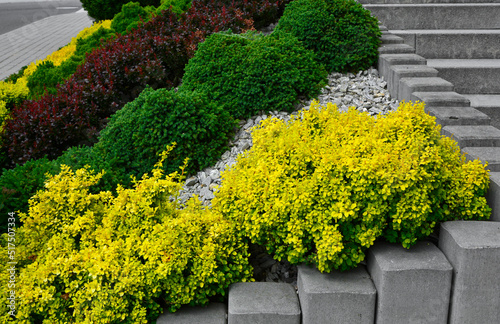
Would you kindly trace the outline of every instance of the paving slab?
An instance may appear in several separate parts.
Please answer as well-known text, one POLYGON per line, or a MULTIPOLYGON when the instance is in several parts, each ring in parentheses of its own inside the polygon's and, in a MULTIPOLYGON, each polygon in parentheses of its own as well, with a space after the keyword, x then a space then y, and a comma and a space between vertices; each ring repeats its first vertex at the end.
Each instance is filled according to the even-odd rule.
POLYGON ((462 125, 460 126, 446 126, 442 128, 442 134, 451 138, 455 140, 458 144, 460 148, 471 147, 500 147, 500 130, 492 126, 476 126, 462 125))
POLYGON ((491 125, 491 118, 487 115, 476 109, 471 107, 442 107, 426 106, 425 111, 430 115, 436 117, 436 122, 442 126, 461 125, 491 125))
POLYGON ((463 94, 500 94, 500 59, 430 59, 426 61, 428 66, 435 68, 439 71, 439 76, 453 83, 457 92, 463 94))
POLYGON ((498 274, 498 266, 500 262, 500 222, 480 221, 454 221, 441 224, 439 240, 439 247, 453 266, 453 282, 449 320, 449 324, 499 323, 500 317, 500 278, 498 274))
POLYGON ((226 324, 227 322, 226 305, 222 303, 211 303, 204 307, 183 306, 175 313, 164 312, 156 321, 156 324, 226 324))
POLYGON ((291 284, 283 283, 257 282, 249 283, 236 283, 231 285, 229 290, 228 305, 228 324, 266 324, 270 323, 277 324, 300 324, 301 318, 301 313, 299 301, 295 290, 291 284))
POLYGON ((500 3, 448 3, 416 4, 363 4, 365 8, 371 11, 372 15, 378 18, 389 30, 428 29, 493 29, 500 28, 500 3))
POLYGON ((500 222, 500 172, 490 172, 490 185, 486 196, 488 204, 492 209, 492 213, 490 219, 492 221, 500 222))
POLYGON ((386 78, 388 89, 392 96, 395 97, 398 95, 399 87, 399 79, 407 77, 437 77, 438 73, 436 69, 429 67, 426 65, 394 65, 390 67, 389 75, 386 78))
POLYGON ((500 172, 500 147, 466 147, 462 149, 462 152, 466 154, 466 159, 469 161, 476 160, 480 160, 484 165, 487 161, 488 166, 486 168, 493 172, 500 172))
POLYGON ((354 269, 344 272, 334 271, 330 273, 322 273, 313 267, 302 265, 298 267, 298 278, 297 283, 299 296, 302 312, 302 324, 358 323, 374 323, 375 314, 376 289, 365 267, 361 265, 354 269))
POLYGON ((405 43, 415 48, 415 53, 429 59, 500 59, 500 46, 497 45, 500 43, 500 29, 439 29, 433 30, 420 29, 416 30, 390 30, 390 33, 402 37, 405 43))
POLYGON ((412 102, 418 101, 425 102, 426 106, 447 107, 470 107, 470 101, 462 95, 455 92, 446 91, 448 92, 413 92, 411 98, 412 102))
POLYGON ((399 80, 398 95, 398 100, 403 100, 407 101, 411 100, 412 92, 442 92, 453 91, 453 84, 441 78, 437 77, 412 77, 408 78, 403 78, 399 80))
POLYGON ((378 242, 367 251, 367 266, 377 290, 377 309, 376 322, 385 324, 418 323, 447 323, 448 308, 451 288, 452 268, 443 253, 431 242, 421 241, 408 250, 404 248, 399 244, 392 244, 384 242, 378 242))

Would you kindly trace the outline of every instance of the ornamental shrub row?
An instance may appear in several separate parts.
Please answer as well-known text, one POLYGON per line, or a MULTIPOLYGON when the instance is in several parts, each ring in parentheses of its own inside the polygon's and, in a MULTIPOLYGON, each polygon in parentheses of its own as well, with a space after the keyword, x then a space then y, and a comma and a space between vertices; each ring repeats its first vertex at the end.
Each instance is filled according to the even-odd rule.
POLYGON ((400 242, 406 249, 416 243, 417 239, 430 235, 438 223, 456 219, 487 219, 491 211, 484 198, 489 182, 489 174, 478 160, 466 163, 455 141, 441 135, 434 118, 424 113, 424 104, 402 103, 396 112, 375 118, 353 109, 341 114, 335 105, 320 106, 315 102, 308 111, 303 111, 289 122, 267 119, 253 133, 254 145, 250 151, 239 157, 236 165, 222 175, 223 181, 212 203, 213 209, 237 224, 237 232, 249 241, 262 245, 278 259, 286 259, 294 264, 307 263, 316 265, 320 271, 329 272, 334 269, 346 270, 354 267, 366 257, 364 253, 380 236, 391 242, 400 242))
POLYGON ((87 55, 85 63, 68 80, 57 86, 55 95, 49 93, 34 101, 26 101, 12 111, 11 117, 5 125, 1 140, 11 160, 10 165, 21 164, 31 159, 44 157, 55 158, 68 148, 80 144, 89 144, 96 141, 96 135, 105 125, 104 118, 109 116, 128 102, 136 98, 147 85, 153 88, 170 88, 179 83, 188 59, 193 56, 197 46, 208 35, 219 31, 231 29, 236 32, 252 28, 253 18, 259 23, 266 23, 278 14, 285 1, 271 3, 267 0, 255 1, 231 1, 229 6, 224 3, 230 1, 200 0, 193 2, 190 9, 179 17, 169 10, 163 12, 129 34, 120 36, 108 43, 102 48, 87 55))
MULTIPOLYGON (((73 323, 145 323, 156 319, 164 307, 173 311, 184 305, 203 305, 224 295, 231 283, 251 280, 251 267, 248 262, 247 246, 235 235, 234 225, 222 217, 202 207, 195 199, 182 211, 167 199, 179 190, 178 174, 163 176, 161 162, 155 166, 152 177, 145 176, 131 189, 119 189, 116 198, 109 192, 90 193, 88 188, 100 180, 102 173, 94 174, 85 168, 74 172, 63 166, 61 173, 48 179, 45 191, 40 191, 31 199, 29 213, 18 215, 25 224, 16 230, 16 322, 73 323)), ((3 234, 2 241, 0 284, 6 288, 9 282, 7 243, 7 235, 3 234)), ((0 307, 2 322, 11 322, 6 302, 1 302, 0 307)))

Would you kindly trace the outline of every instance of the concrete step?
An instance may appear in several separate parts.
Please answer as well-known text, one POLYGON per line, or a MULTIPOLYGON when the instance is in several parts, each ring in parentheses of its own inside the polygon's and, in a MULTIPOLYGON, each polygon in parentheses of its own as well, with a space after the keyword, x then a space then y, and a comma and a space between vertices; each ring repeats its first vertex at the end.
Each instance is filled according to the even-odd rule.
MULTIPOLYGON (((443 253, 433 244, 429 242, 421 241, 408 250, 404 248, 399 244, 392 244, 384 242, 377 242, 368 250, 367 257, 368 270, 377 290, 377 323, 391 324, 412 323, 446 323, 447 319, 453 269, 443 253)), ((342 323, 355 323, 353 322, 338 322, 342 323)))
POLYGON ((411 98, 412 102, 418 101, 425 102, 426 107, 470 107, 470 101, 462 95, 455 92, 413 92, 411 98))
POLYGON ((466 154, 466 159, 469 161, 476 160, 476 159, 480 160, 483 164, 488 163, 487 169, 493 172, 500 172, 500 147, 467 147, 462 149, 462 153, 466 154))
POLYGON ((333 323, 374 323, 375 319, 375 315, 376 289, 365 267, 361 265, 354 269, 344 272, 334 271, 330 273, 321 273, 316 268, 303 265, 298 266, 298 277, 297 281, 298 291, 302 313, 302 324, 333 323))
POLYGON ((500 281, 498 275, 498 266, 500 262, 500 223, 484 221, 454 221, 441 224, 439 239, 439 247, 453 267, 453 283, 448 324, 498 323, 500 318, 500 281))
POLYGON ((392 96, 393 97, 397 97, 399 89, 399 83, 400 79, 404 78, 413 77, 437 77, 438 73, 436 69, 429 67, 426 65, 392 65, 387 75, 384 76, 387 82, 388 89, 392 96))
POLYGON ((500 222, 500 172, 490 172, 490 183, 486 198, 487 198, 488 205, 492 208, 492 213, 490 219, 492 221, 500 222))
POLYGON ((388 32, 382 32, 381 40, 381 44, 402 44, 404 43, 404 39, 401 37, 388 32))
POLYGON ((415 29, 493 29, 500 28, 500 3, 439 3, 437 4, 367 4, 363 5, 366 9, 370 10, 375 17, 390 30, 398 29, 402 30, 415 29))
POLYGON ((415 53, 429 59, 500 59, 500 29, 442 29, 430 30, 420 29, 418 30, 390 30, 392 34, 399 36, 404 39, 404 43, 410 45, 415 49, 415 53))
POLYGON ((500 129, 500 94, 492 95, 465 94, 464 97, 468 98, 471 102, 471 106, 482 112, 487 115, 491 118, 491 125, 495 127, 500 129))
POLYGON ((442 126, 474 125, 486 125, 486 126, 491 124, 491 118, 487 115, 474 108, 470 107, 444 107, 426 106, 425 111, 430 115, 436 117, 436 123, 442 126))
POLYGON ((500 130, 492 126, 478 126, 462 125, 460 126, 446 126, 442 128, 442 134, 451 138, 455 140, 458 144, 460 148, 473 147, 500 147, 500 130))
POLYGON ((415 52, 414 48, 406 44, 382 44, 378 49, 379 54, 410 54, 415 53, 415 52))
POLYGON ((496 94, 500 93, 500 59, 431 59, 427 61, 427 65, 440 71, 438 75, 449 82, 453 83, 457 92, 463 94, 496 94))
MULTIPOLYGON (((426 65, 426 59, 416 54, 379 54, 378 64, 377 68, 381 76, 385 78, 388 83, 390 82, 391 74, 391 67, 398 65, 426 65)), ((394 97, 397 93, 391 93, 394 97)))
POLYGON ((403 78, 399 80, 398 94, 397 96, 398 100, 410 101, 413 92, 435 92, 437 91, 442 92, 453 91, 453 84, 441 78, 437 77, 411 77, 409 78, 403 78))

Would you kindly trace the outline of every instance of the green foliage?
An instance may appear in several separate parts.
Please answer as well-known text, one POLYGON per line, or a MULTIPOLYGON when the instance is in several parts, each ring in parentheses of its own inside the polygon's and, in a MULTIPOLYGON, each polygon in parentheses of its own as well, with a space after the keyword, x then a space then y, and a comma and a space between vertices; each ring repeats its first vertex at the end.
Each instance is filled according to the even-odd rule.
POLYGON ((191 4, 192 0, 161 0, 161 5, 157 8, 156 12, 159 13, 164 10, 168 10, 171 6, 172 12, 176 13, 178 15, 182 14, 182 13, 187 11, 191 6, 191 4))
MULTIPOLYGON (((88 12, 89 16, 93 18, 98 21, 109 19, 111 19, 122 10, 122 6, 130 2, 129 0, 81 0, 82 5, 84 9, 88 12)), ((136 0, 142 6, 149 6, 158 7, 162 1, 159 0, 136 0)))
POLYGON ((7 224, 7 216, 9 212, 27 212, 28 208, 28 200, 39 190, 43 188, 47 173, 54 175, 60 171, 59 165, 55 161, 50 161, 46 158, 35 160, 31 160, 23 165, 19 165, 10 170, 4 169, 0 177, 0 190, 1 194, 0 203, 0 231, 4 234, 7 224))
POLYGON ((319 61, 323 63, 329 72, 335 71, 340 72, 355 72, 369 68, 377 62, 381 33, 378 26, 378 20, 367 10, 363 8, 361 4, 354 0, 295 0, 288 5, 276 28, 274 33, 291 33, 300 39, 306 48, 313 50, 316 54, 319 61))
POLYGON ((24 66, 16 73, 14 73, 10 75, 5 79, 2 81, 7 82, 16 83, 16 81, 24 75, 24 72, 28 66, 24 66))
POLYGON ((59 66, 55 66, 51 61, 46 61, 36 67, 38 68, 28 77, 27 85, 29 89, 30 97, 33 99, 38 99, 46 93, 56 94, 57 90, 56 86, 61 83, 75 73, 77 67, 85 62, 86 53, 91 53, 94 49, 98 48, 108 40, 115 36, 115 31, 111 29, 101 27, 86 38, 79 38, 76 43, 76 51, 67 59, 62 62, 59 66))
POLYGON ((195 92, 160 89, 155 91, 147 87, 136 100, 127 104, 112 117, 108 125, 101 133, 98 143, 94 146, 93 153, 95 158, 108 163, 108 168, 114 171, 122 184, 130 183, 130 175, 137 176, 150 171, 154 164, 158 153, 165 149, 166 145, 176 142, 176 147, 168 157, 165 164, 165 171, 170 172, 176 171, 182 165, 185 158, 189 158, 188 172, 195 172, 216 162, 225 150, 229 141, 229 135, 233 130, 236 124, 227 111, 213 103, 209 102, 205 97, 195 92))
POLYGON ((139 2, 130 2, 123 5, 121 11, 115 15, 111 24, 111 28, 117 32, 122 34, 129 31, 133 28, 137 28, 138 24, 142 21, 146 22, 150 19, 155 9, 152 7, 142 7, 139 2))
MULTIPOLYGON (((84 168, 74 172, 63 166, 61 173, 48 179, 45 191, 40 191, 31 199, 29 213, 19 215, 24 225, 16 230, 16 320, 20 322, 49 323, 144 323, 157 319, 163 304, 172 312, 184 304, 203 305, 226 294, 230 283, 251 280, 251 267, 248 263, 247 246, 236 237, 232 223, 205 208, 196 200, 191 200, 185 209, 179 210, 168 198, 179 190, 178 175, 163 176, 161 161, 155 168, 151 177, 144 176, 132 189, 119 188, 116 198, 108 192, 90 193, 88 188, 98 182, 102 174, 93 174, 84 168)), ((3 235, 2 242, 0 285, 7 288, 8 276, 7 236, 3 235)), ((7 322, 7 302, 1 302, 0 307, 2 322, 7 322)))
POLYGON ((212 100, 225 107, 236 118, 244 118, 253 115, 259 111, 269 111, 273 110, 292 111, 299 98, 310 98, 319 94, 321 87, 325 84, 326 73, 323 67, 314 60, 314 55, 311 51, 304 49, 299 41, 294 37, 288 34, 266 36, 253 32, 248 32, 244 34, 234 34, 229 31, 211 35, 200 45, 194 56, 188 63, 181 88, 206 92, 212 100))
POLYGON ((339 112, 336 106, 319 107, 316 102, 310 109, 295 116, 289 123, 268 118, 253 133, 254 146, 246 155, 240 156, 235 167, 222 174, 223 180, 211 207, 239 225, 237 231, 255 243, 263 245, 278 259, 286 258, 293 264, 306 263, 315 264, 320 271, 343 270, 353 268, 364 259, 364 252, 380 236, 392 242, 400 242, 406 249, 416 243, 417 239, 430 235, 439 222, 457 219, 488 219, 491 211, 484 198, 489 182, 489 174, 478 160, 467 164, 456 143, 448 138, 440 135, 440 128, 435 123, 435 118, 425 114, 423 104, 402 103, 396 112, 375 118, 353 109, 346 113, 339 112))

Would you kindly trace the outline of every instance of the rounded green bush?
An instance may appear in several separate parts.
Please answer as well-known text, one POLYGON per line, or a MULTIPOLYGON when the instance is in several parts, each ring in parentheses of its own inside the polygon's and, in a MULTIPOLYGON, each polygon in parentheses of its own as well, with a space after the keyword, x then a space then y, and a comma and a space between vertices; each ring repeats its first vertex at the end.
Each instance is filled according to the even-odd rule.
POLYGON ((359 3, 354 0, 295 0, 288 5, 276 28, 274 33, 291 33, 300 39, 306 48, 313 50, 316 54, 318 60, 324 64, 328 72, 355 72, 369 68, 377 62, 381 33, 378 26, 378 20, 359 3))
POLYGON ((148 21, 154 11, 154 7, 142 7, 139 2, 129 2, 123 6, 120 12, 114 16, 111 24, 111 28, 118 33, 124 33, 131 30, 133 28, 137 28, 141 20, 145 22, 148 21))
POLYGON ((162 151, 173 142, 177 143, 175 148, 168 157, 164 166, 168 173, 175 171, 184 163, 185 158, 189 158, 187 173, 195 172, 216 162, 227 147, 229 140, 229 135, 234 129, 236 123, 227 112, 198 93, 189 91, 179 91, 162 89, 154 90, 147 88, 134 101, 127 104, 112 117, 105 129, 101 132, 99 140, 93 148, 93 154, 96 159, 107 162, 109 168, 122 175, 122 183, 130 182, 130 175, 138 176, 151 170, 157 158, 157 154, 162 151))
POLYGON ((278 259, 284 258, 295 264, 306 263, 315 264, 319 270, 329 272, 333 269, 345 270, 354 267, 365 258, 365 251, 381 236, 391 242, 398 242, 408 249, 419 239, 430 235, 439 222, 457 219, 488 219, 491 211, 486 202, 485 196, 489 181, 488 173, 479 161, 466 162, 455 141, 441 135, 434 118, 424 113, 424 104, 400 104, 397 112, 375 118, 353 109, 346 113, 340 113, 335 105, 320 107, 315 103, 309 110, 297 115, 289 122, 267 119, 252 134, 254 145, 246 155, 240 156, 235 166, 222 175, 222 183, 212 202, 212 208, 238 224, 238 232, 254 243, 262 245, 278 259))
POLYGON ((325 84, 326 73, 323 67, 314 60, 314 54, 310 51, 305 49, 294 36, 287 34, 267 36, 253 32, 248 32, 240 35, 234 34, 229 31, 211 35, 200 45, 194 56, 188 63, 181 88, 206 92, 212 100, 225 107, 236 118, 245 118, 255 114, 260 111, 268 111, 275 110, 292 111, 299 98, 310 98, 319 94, 321 87, 325 84))
MULTIPOLYGON (((129 0, 81 0, 82 5, 84 9, 88 12, 89 16, 93 18, 98 21, 109 19, 114 19, 112 18, 122 10, 122 6, 132 1, 129 0)), ((157 7, 161 4, 161 0, 136 0, 142 6, 152 6, 157 7)))

